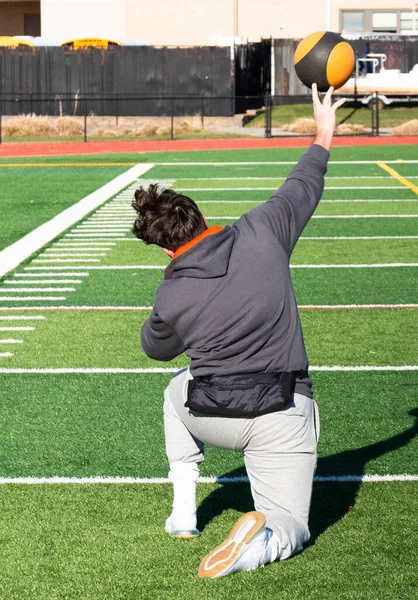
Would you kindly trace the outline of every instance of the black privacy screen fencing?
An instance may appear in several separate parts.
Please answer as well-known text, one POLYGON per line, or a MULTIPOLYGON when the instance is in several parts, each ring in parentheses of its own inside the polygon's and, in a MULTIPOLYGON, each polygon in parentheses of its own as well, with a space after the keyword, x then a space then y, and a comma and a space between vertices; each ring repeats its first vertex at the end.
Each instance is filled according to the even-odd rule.
POLYGON ((176 115, 200 113, 203 103, 206 116, 229 116, 235 109, 233 100, 235 91, 231 63, 231 47, 220 47, 160 48, 144 46, 105 49, 93 48, 71 51, 59 47, 28 48, 23 50, 0 48, 0 95, 3 102, 3 114, 72 115, 77 116, 86 113, 117 115, 170 115, 173 110, 173 96, 176 115))

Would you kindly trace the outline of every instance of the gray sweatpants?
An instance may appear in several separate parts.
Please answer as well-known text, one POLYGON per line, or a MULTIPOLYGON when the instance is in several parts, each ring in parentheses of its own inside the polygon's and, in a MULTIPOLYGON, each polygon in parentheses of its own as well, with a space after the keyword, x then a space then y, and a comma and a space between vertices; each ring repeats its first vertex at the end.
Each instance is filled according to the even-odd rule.
POLYGON ((308 519, 313 479, 316 463, 316 447, 319 434, 319 418, 316 404, 312 399, 294 393, 294 401, 281 411, 253 418, 230 418, 210 416, 191 411, 185 407, 188 381, 193 378, 187 369, 176 374, 165 391, 164 420, 167 457, 170 463, 174 461, 200 463, 203 459, 204 443, 219 448, 242 452, 251 487, 255 509, 266 516, 267 526, 275 532, 279 540, 279 558, 284 559, 301 550, 309 538, 308 519))

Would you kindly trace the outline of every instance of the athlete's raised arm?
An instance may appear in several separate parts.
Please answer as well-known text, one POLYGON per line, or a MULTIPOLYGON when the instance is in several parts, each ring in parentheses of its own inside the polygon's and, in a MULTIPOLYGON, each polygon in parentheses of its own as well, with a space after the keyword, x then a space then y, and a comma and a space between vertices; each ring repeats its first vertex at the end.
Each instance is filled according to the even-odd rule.
POLYGON ((317 132, 312 144, 292 170, 285 182, 266 203, 261 205, 246 214, 249 218, 258 220, 273 230, 288 253, 290 255, 297 241, 319 202, 323 191, 325 175, 336 122, 336 110, 344 103, 345 99, 341 99, 332 104, 333 87, 330 88, 321 103, 315 83, 312 90, 313 106, 317 132))

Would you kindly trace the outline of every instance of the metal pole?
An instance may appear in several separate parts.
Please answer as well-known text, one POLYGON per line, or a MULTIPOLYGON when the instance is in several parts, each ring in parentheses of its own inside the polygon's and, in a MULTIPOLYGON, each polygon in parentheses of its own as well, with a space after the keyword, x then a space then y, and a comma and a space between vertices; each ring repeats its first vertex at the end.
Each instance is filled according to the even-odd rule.
POLYGON ((84 100, 84 142, 87 142, 87 102, 85 97, 84 100))
POLYGON ((172 96, 171 101, 171 131, 170 136, 171 140, 174 140, 174 99, 172 96))
POLYGON ((376 111, 376 116, 375 120, 376 130, 376 136, 378 136, 380 135, 379 126, 379 119, 380 117, 379 112, 380 108, 379 103, 380 105, 380 100, 378 96, 378 95, 377 91, 375 94, 376 102, 376 107, 375 105, 376 111))
POLYGON ((376 114, 377 98, 377 94, 375 91, 372 96, 372 100, 370 104, 371 112, 371 132, 373 136, 377 135, 376 118, 376 114))
POLYGON ((331 31, 331 0, 327 0, 326 15, 326 29, 327 31, 331 31))
POLYGON ((234 38, 238 36, 239 27, 238 29, 238 0, 233 0, 234 4, 233 9, 233 32, 234 38))
POLYGON ((271 138, 271 96, 269 91, 267 91, 265 97, 265 106, 266 110, 265 113, 265 137, 267 138, 271 138))

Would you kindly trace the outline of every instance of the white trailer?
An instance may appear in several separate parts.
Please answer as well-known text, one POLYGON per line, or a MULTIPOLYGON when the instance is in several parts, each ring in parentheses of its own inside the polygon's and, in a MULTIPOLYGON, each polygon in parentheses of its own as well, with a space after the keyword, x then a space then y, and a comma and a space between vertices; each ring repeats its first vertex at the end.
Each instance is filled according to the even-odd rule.
POLYGON ((375 94, 377 93, 379 107, 382 108, 395 102, 404 102, 409 100, 418 101, 418 65, 417 63, 409 73, 403 73, 398 69, 387 69, 383 66, 387 58, 385 54, 369 54, 364 57, 356 59, 356 67, 354 76, 348 80, 344 86, 338 89, 338 94, 348 94, 357 96, 359 101, 372 107, 375 100, 375 94))

